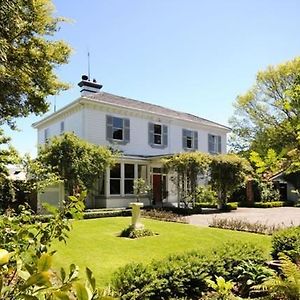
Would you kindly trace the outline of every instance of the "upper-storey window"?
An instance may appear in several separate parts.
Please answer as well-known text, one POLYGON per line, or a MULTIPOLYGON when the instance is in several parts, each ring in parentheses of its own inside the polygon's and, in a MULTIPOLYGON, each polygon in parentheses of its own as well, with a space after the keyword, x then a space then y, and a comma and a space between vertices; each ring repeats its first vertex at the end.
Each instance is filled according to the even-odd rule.
POLYGON ((182 143, 183 149, 189 149, 194 150, 198 149, 198 132, 196 131, 189 130, 183 129, 182 132, 182 143))
POLYGON ((221 136, 216 135, 208 134, 208 149, 209 153, 215 154, 217 153, 221 153, 221 136))
POLYGON ((64 121, 61 121, 60 126, 60 133, 63 133, 65 129, 65 126, 64 121))
POLYGON ((153 139, 154 144, 159 145, 163 144, 162 143, 162 125, 158 124, 154 124, 154 141, 153 139))
POLYGON ((156 148, 163 148, 167 147, 168 143, 168 127, 165 125, 163 125, 155 123, 149 123, 148 126, 148 142, 151 147, 156 148))
POLYGON ((126 118, 123 118, 111 116, 106 116, 106 137, 108 141, 112 142, 116 142, 120 144, 127 144, 130 140, 130 120, 126 118))
POLYGON ((49 128, 45 128, 47 129, 44 129, 44 142, 46 143, 48 140, 50 135, 49 130, 49 128))

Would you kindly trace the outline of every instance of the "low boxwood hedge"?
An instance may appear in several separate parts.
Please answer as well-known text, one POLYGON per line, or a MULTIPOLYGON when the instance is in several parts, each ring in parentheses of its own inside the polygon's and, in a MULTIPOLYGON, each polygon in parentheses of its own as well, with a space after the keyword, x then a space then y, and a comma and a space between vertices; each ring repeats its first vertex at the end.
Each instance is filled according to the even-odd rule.
POLYGON ((258 208, 268 208, 279 207, 283 207, 285 204, 285 202, 281 201, 274 201, 272 202, 255 202, 253 206, 253 207, 258 208))

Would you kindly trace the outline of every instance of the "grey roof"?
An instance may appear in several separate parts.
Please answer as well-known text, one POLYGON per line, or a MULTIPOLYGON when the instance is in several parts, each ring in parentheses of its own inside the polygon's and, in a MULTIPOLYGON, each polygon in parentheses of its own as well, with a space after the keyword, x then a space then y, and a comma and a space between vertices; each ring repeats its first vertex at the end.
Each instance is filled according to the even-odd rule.
POLYGON ((121 96, 119 96, 104 92, 100 92, 98 93, 85 95, 84 97, 100 103, 109 104, 126 108, 138 110, 152 113, 178 119, 199 123, 203 125, 218 127, 221 129, 231 130, 231 128, 215 122, 187 113, 183 112, 176 111, 162 106, 141 101, 135 100, 121 96))

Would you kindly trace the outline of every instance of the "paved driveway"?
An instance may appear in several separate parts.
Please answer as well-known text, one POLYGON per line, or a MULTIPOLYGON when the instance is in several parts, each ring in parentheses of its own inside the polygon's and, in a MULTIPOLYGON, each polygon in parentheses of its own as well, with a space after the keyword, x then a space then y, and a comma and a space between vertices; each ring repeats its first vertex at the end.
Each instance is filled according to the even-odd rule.
POLYGON ((230 212, 226 213, 210 214, 202 214, 189 216, 187 219, 190 224, 202 226, 208 226, 210 222, 214 217, 221 218, 230 218, 247 220, 247 221, 255 223, 255 222, 259 222, 270 225, 277 224, 288 226, 292 224, 295 225, 300 225, 300 208, 286 207, 282 207, 278 208, 266 208, 262 209, 256 208, 239 208, 235 211, 230 212))

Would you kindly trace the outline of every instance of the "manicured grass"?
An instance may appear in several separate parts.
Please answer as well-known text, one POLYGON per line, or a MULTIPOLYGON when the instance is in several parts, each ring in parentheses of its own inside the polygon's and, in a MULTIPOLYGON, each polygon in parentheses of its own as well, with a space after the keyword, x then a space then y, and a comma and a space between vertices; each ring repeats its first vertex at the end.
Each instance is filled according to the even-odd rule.
POLYGON ((110 218, 74 221, 73 228, 66 246, 62 243, 56 243, 53 247, 59 251, 55 256, 55 265, 67 267, 72 263, 78 265, 83 273, 86 266, 93 270, 98 286, 105 286, 109 281, 112 273, 119 267, 131 262, 142 262, 147 263, 154 259, 159 259, 174 253, 180 253, 194 249, 198 249, 204 252, 225 242, 235 240, 252 242, 262 247, 269 252, 270 248, 270 237, 266 236, 211 228, 202 228, 185 224, 171 223, 144 219, 142 223, 148 228, 160 234, 156 236, 147 237, 134 240, 118 237, 119 232, 130 224, 130 217, 116 217, 110 218))

